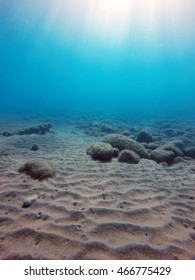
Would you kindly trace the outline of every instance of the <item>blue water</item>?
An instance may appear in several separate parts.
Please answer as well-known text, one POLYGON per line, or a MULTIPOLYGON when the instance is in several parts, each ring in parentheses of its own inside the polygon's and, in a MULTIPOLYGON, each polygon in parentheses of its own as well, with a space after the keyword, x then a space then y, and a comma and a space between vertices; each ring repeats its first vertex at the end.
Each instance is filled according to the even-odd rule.
POLYGON ((99 0, 102 5, 98 6, 98 0, 69 0, 51 1, 35 0, 31 1, 23 0, 0 0, 0 110, 8 113, 15 111, 52 114, 59 113, 74 115, 80 113, 108 114, 129 116, 160 118, 158 117, 179 118, 195 118, 195 12, 193 0, 155 0, 122 0, 99 0), (125 2, 131 4, 131 14, 123 16, 125 9, 120 9, 125 2), (118 1, 118 8, 112 11, 118 1), (144 19, 141 13, 145 10, 144 19), (124 16, 130 21, 125 22, 124 16), (122 21, 123 25, 118 27, 122 21), (105 20, 105 25, 101 23, 105 20))

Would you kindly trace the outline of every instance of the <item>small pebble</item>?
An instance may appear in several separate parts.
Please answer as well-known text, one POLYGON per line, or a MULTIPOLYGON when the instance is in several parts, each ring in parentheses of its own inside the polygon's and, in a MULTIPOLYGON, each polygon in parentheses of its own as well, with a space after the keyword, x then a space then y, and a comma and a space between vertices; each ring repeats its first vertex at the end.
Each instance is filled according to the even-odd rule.
POLYGON ((33 144, 30 149, 30 150, 37 151, 39 148, 37 144, 33 144))
POLYGON ((38 211, 37 218, 41 218, 43 214, 41 213, 43 212, 39 212, 38 211))
POLYGON ((37 200, 38 196, 36 195, 32 195, 28 197, 23 200, 23 206, 25 207, 29 207, 30 206, 37 200))

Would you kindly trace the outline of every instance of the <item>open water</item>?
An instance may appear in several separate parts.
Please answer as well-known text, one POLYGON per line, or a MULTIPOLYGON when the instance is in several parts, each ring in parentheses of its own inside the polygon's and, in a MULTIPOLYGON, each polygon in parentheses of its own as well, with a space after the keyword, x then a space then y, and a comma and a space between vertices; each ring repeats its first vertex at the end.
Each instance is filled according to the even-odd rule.
POLYGON ((0 0, 0 110, 7 113, 12 112, 55 114, 75 115, 84 114, 110 115, 139 118, 158 118, 195 119, 195 9, 193 0, 70 0, 0 0))

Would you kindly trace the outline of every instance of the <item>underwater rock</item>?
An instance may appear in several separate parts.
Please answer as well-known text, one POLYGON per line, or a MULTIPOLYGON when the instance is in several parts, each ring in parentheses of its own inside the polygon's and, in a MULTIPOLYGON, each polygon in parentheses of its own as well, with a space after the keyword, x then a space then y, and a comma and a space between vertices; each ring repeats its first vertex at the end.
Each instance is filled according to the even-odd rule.
POLYGON ((126 136, 130 136, 131 134, 131 132, 127 130, 126 130, 122 132, 122 135, 126 136))
MULTIPOLYGON (((154 135, 153 138, 154 143, 155 142, 159 142, 163 140, 163 137, 160 135, 154 135)), ((149 142, 149 144, 150 144, 150 143, 149 142)))
POLYGON ((135 126, 133 127, 131 127, 130 130, 132 134, 137 134, 139 131, 139 127, 135 126))
POLYGON ((29 207, 30 206, 37 200, 38 196, 36 195, 32 195, 28 197, 23 200, 23 207, 29 207))
POLYGON ((176 164, 181 162, 185 162, 185 159, 182 157, 179 156, 177 157, 173 160, 173 164, 176 164))
POLYGON ((35 126, 18 130, 14 132, 3 132, 2 135, 5 136, 11 136, 15 134, 19 135, 32 134, 38 134, 43 135, 47 133, 47 131, 48 133, 51 127, 52 127, 51 123, 45 123, 35 126))
POLYGON ((116 132, 116 130, 109 125, 105 123, 102 123, 96 122, 94 123, 93 123, 85 127, 84 126, 84 130, 85 134, 92 136, 98 137, 99 136, 105 136, 103 135, 108 134, 116 132))
POLYGON ((52 179, 55 175, 55 168, 50 163, 45 160, 39 159, 35 160, 33 160, 25 163, 22 167, 20 167, 18 171, 21 173, 24 172, 28 175, 30 175, 33 179, 37 179, 41 181, 41 180, 46 179, 51 177, 52 179))
POLYGON ((185 134, 185 131, 181 129, 177 129, 176 132, 177 136, 181 136, 185 134))
POLYGON ((178 139, 170 141, 172 143, 183 151, 184 147, 184 143, 181 139, 178 139))
POLYGON ((195 147, 191 146, 193 147, 186 148, 184 151, 185 156, 190 157, 194 159, 195 159, 195 147))
POLYGON ((114 133, 115 131, 112 127, 108 125, 103 123, 103 124, 100 125, 100 131, 106 134, 109 133, 114 133))
POLYGON ((159 146, 157 143, 153 142, 149 143, 143 143, 144 147, 147 149, 153 150, 158 148, 159 146))
POLYGON ((165 143, 166 144, 160 146, 159 148, 164 150, 171 151, 174 153, 175 157, 179 156, 182 157, 184 155, 182 150, 177 146, 176 147, 176 142, 169 142, 165 143))
POLYGON ((124 162, 134 164, 138 164, 140 160, 140 158, 137 154, 130 150, 123 150, 119 153, 118 160, 120 162, 124 162))
POLYGON ((139 155, 142 158, 149 158, 149 155, 146 149, 142 144, 138 143, 132 139, 126 137, 126 136, 119 134, 112 134, 105 136, 101 141, 105 143, 109 143, 112 147, 119 149, 119 151, 121 151, 127 149, 132 151, 139 155))
POLYGON ((160 126, 160 129, 167 129, 171 128, 172 124, 169 122, 164 122, 166 123, 162 123, 160 126))
POLYGON ((99 135, 101 134, 97 131, 89 130, 90 129, 86 130, 85 129, 84 133, 90 136, 97 137, 101 136, 99 135))
POLYGON ((48 131, 49 133, 49 129, 52 127, 50 123, 46 123, 42 124, 35 126, 23 129, 16 132, 16 134, 22 135, 27 134, 38 134, 43 135, 47 133, 48 131))
POLYGON ((158 149, 153 150, 150 155, 150 159, 151 159, 157 162, 158 163, 160 163, 165 162, 169 164, 172 163, 175 157, 175 156, 174 152, 165 150, 160 148, 156 148, 158 149))
POLYGON ((140 131, 137 137, 136 141, 139 142, 143 142, 148 143, 153 142, 153 138, 151 134, 147 131, 145 130, 141 130, 143 131, 140 131))
POLYGON ((37 144, 33 144, 30 149, 30 150, 37 151, 39 148, 37 144))
POLYGON ((106 136, 101 140, 101 142, 108 143, 113 147, 118 149, 120 151, 126 149, 130 148, 129 147, 129 139, 126 137, 120 134, 110 134, 106 136))
POLYGON ((189 147, 194 145, 193 144, 195 141, 195 140, 192 136, 191 134, 186 133, 186 134, 181 137, 183 138, 181 138, 185 147, 189 147))
POLYGON ((163 129, 163 133, 167 136, 171 138, 172 137, 176 136, 177 135, 177 131, 171 128, 166 128, 168 129, 163 129))
POLYGON ((149 158, 149 154, 147 150, 142 144, 138 143, 137 142, 133 140, 129 140, 129 150, 130 150, 136 153, 137 154, 142 158, 146 158, 147 159, 149 158))
POLYGON ((87 150, 87 154, 88 154, 95 160, 107 161, 112 159, 114 156, 115 155, 116 157, 117 150, 113 148, 110 144, 106 143, 99 142, 92 144, 87 150))
POLYGON ((195 165, 194 165, 190 167, 190 172, 195 172, 195 165))
POLYGON ((14 135, 14 133, 9 132, 5 131, 0 135, 8 137, 14 135))
POLYGON ((117 148, 113 148, 114 152, 113 157, 117 158, 119 154, 119 150, 117 148))

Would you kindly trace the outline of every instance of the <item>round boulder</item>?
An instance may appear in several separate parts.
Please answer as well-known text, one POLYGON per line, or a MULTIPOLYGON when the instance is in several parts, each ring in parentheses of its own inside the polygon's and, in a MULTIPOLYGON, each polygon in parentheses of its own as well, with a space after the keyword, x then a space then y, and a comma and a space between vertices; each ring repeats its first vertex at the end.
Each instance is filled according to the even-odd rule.
POLYGON ((164 129, 163 132, 164 134, 170 138, 176 136, 177 134, 176 130, 175 130, 171 128, 166 128, 168 129, 164 129))
POLYGON ((191 157, 191 158, 195 159, 195 147, 191 147, 187 148, 184 150, 185 156, 191 157))
POLYGON ((164 150, 164 149, 159 148, 154 150, 153 150, 150 155, 150 159, 151 159, 157 162, 158 163, 160 163, 165 162, 169 164, 172 163, 175 157, 175 156, 174 152, 168 150, 164 150))
POLYGON ((126 130, 122 132, 122 135, 127 136, 127 137, 131 135, 131 132, 128 130, 126 130))
POLYGON ((108 133, 114 133, 115 131, 112 127, 106 124, 102 123, 100 126, 100 131, 107 134, 108 133))
POLYGON ((120 152, 118 157, 118 161, 120 162, 124 162, 134 164, 138 164, 140 160, 140 158, 137 154, 132 151, 128 150, 124 150, 120 152))
POLYGON ((109 143, 113 148, 117 148, 120 151, 126 149, 130 148, 129 147, 129 139, 125 136, 120 134, 112 133, 114 134, 110 134, 104 137, 101 141, 105 143, 109 143))
POLYGON ((50 163, 45 160, 39 159, 35 160, 34 160, 26 162, 22 167, 20 167, 18 171, 21 173, 24 172, 28 175, 29 175, 34 179, 43 180, 51 177, 52 179, 55 175, 55 168, 50 163))
POLYGON ((171 151, 175 154, 175 157, 180 156, 182 157, 183 155, 183 153, 181 149, 177 146, 176 145, 174 142, 169 142, 165 143, 166 144, 160 146, 160 148, 164 150, 171 151))
POLYGON ((88 154, 95 160, 107 161, 112 159, 116 155, 118 151, 111 146, 110 144, 101 142, 99 142, 92 144, 87 150, 87 154, 88 154))
POLYGON ((153 138, 151 134, 147 131, 145 130, 141 130, 143 131, 140 131, 138 135, 136 140, 137 142, 141 142, 148 143, 153 142, 153 138))
POLYGON ((37 151, 39 148, 37 144, 33 144, 30 149, 30 150, 35 151, 37 151))
POLYGON ((138 143, 132 139, 120 134, 112 134, 105 136, 102 140, 102 142, 107 143, 109 143, 113 148, 117 148, 120 151, 127 149, 132 151, 139 155, 142 158, 149 158, 149 155, 146 149, 142 144, 138 143))
POLYGON ((147 159, 149 158, 149 154, 146 148, 141 144, 131 139, 130 139, 128 143, 129 143, 129 150, 133 151, 134 152, 142 158, 146 158, 147 159))
POLYGON ((143 144, 146 149, 153 150, 158 148, 159 146, 157 143, 153 142, 149 143, 143 143, 143 144))

